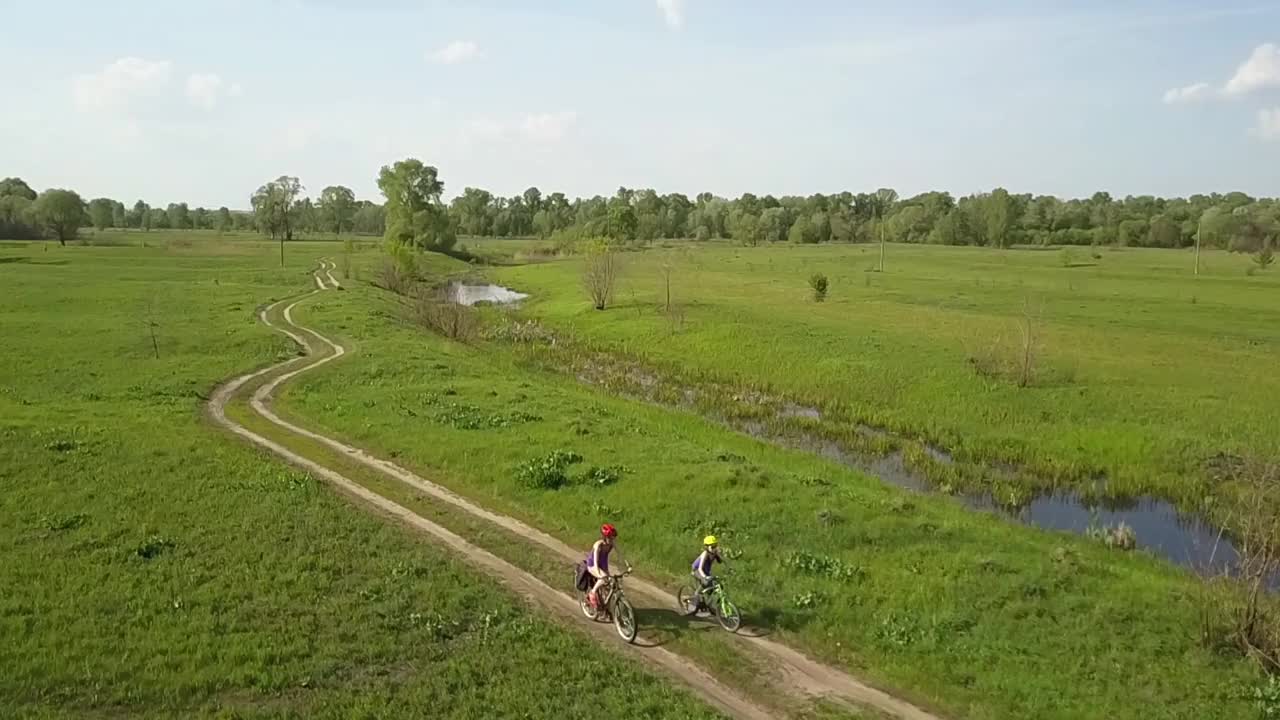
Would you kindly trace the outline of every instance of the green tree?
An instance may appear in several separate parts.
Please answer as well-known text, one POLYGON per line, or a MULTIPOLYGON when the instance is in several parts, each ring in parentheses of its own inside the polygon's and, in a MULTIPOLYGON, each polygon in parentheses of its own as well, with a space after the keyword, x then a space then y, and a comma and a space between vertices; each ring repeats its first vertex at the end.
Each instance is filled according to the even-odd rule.
POLYGON ((42 226, 65 246, 66 242, 75 238, 85 218, 85 208, 84 201, 76 192, 63 189, 49 189, 40 194, 35 201, 32 211, 42 226))
POLYGON ((98 232, 112 226, 112 218, 114 207, 113 201, 107 198, 95 198, 88 203, 88 214, 92 225, 98 232))
POLYGON ((320 221, 324 229, 337 235, 351 230, 356 208, 356 203, 354 193, 350 188, 343 186, 328 186, 321 191, 318 204, 320 221))
POLYGON ((440 201, 444 186, 435 167, 426 165, 412 157, 381 168, 377 182, 386 200, 386 226, 385 237, 390 241, 442 252, 451 249, 456 239, 447 211, 440 201))
POLYGON ((170 218, 168 214, 164 209, 156 208, 150 208, 148 215, 148 229, 152 228, 159 229, 167 229, 171 228, 170 218))
POLYGON ((531 216, 542 209, 542 192, 536 187, 528 187, 522 195, 523 205, 528 208, 531 216))
POLYGON ((220 234, 227 232, 233 225, 233 219, 229 208, 222 206, 213 214, 213 228, 220 234))
POLYGON ((989 246, 1000 248, 1006 248, 1013 244, 1012 232, 1016 221, 1016 203, 1005 188, 996 188, 984 200, 982 206, 986 241, 989 246))
POLYGON ((190 213, 187 203, 173 203, 169 204, 166 211, 169 227, 176 230, 190 229, 192 225, 190 213))
POLYGON ((112 225, 117 228, 127 228, 128 224, 127 211, 123 203, 116 201, 112 201, 112 225))
POLYGON ((38 239, 41 235, 40 223, 34 217, 32 209, 34 202, 23 194, 15 193, 13 194, 0 194, 0 239, 38 239))
POLYGON ((295 228, 298 198, 304 188, 297 177, 289 176, 281 176, 276 179, 261 186, 250 198, 255 223, 261 232, 270 236, 280 243, 280 263, 284 266, 284 245, 286 241, 292 241, 295 228))
POLYGON ((141 229, 145 231, 149 231, 151 226, 150 219, 150 208, 148 204, 142 200, 138 200, 134 205, 131 212, 129 220, 129 226, 141 229))
POLYGON ((37 194, 26 182, 19 178, 15 177, 10 177, 0 180, 0 197, 17 196, 33 202, 37 199, 37 194))
POLYGON ((209 211, 203 207, 198 207, 191 211, 190 220, 191 218, 191 226, 195 229, 212 229, 209 211))
POLYGON ((613 239, 623 241, 632 241, 637 237, 638 221, 631 199, 632 195, 629 191, 620 190, 618 195, 609 201, 607 208, 607 217, 606 236, 613 239))

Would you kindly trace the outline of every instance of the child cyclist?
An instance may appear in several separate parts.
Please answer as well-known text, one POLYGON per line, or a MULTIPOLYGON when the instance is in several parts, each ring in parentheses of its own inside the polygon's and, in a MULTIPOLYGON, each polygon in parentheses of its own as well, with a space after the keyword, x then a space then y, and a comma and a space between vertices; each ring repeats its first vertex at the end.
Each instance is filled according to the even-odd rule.
POLYGON ((606 523, 601 528, 601 538, 595 542, 589 552, 585 562, 586 570, 595 581, 588 594, 589 602, 592 608, 599 608, 599 592, 608 581, 610 575, 609 568, 609 559, 616 546, 617 530, 612 524, 606 523))
POLYGON ((715 585, 717 581, 714 575, 714 564, 723 561, 718 549, 718 541, 715 535, 709 535, 704 538, 702 551, 692 563, 692 574, 697 582, 697 588, 686 612, 692 616, 702 605, 706 593, 715 585))

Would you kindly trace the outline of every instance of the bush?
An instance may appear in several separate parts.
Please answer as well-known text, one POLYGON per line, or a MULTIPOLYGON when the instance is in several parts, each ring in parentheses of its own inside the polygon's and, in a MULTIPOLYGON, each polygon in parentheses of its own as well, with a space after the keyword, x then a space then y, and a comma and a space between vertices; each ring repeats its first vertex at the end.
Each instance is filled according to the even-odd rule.
POLYGON ((822 273, 814 273, 809 279, 809 286, 813 292, 813 297, 815 302, 823 302, 827 296, 829 284, 827 276, 822 273))
POLYGON ((621 479, 622 475, 628 471, 626 467, 619 465, 603 467, 592 466, 582 477, 583 482, 596 485, 607 485, 615 483, 621 479))
POLYGON ((527 461, 516 470, 516 479, 525 486, 533 489, 556 490, 570 483, 567 472, 569 466, 582 462, 582 456, 571 451, 556 450, 541 458, 537 458, 527 461))
POLYGON ((394 241, 388 241, 385 248, 386 252, 379 274, 379 285, 385 289, 400 295, 408 295, 418 276, 415 250, 411 246, 394 241))
POLYGON ((784 565, 793 570, 812 575, 824 575, 836 580, 845 581, 856 579, 864 575, 864 571, 860 567, 850 566, 840 559, 827 556, 822 556, 804 552, 796 552, 785 558, 784 565))
POLYGON ((480 325, 478 314, 474 309, 455 302, 449 297, 446 289, 433 289, 419 288, 415 293, 413 312, 415 322, 425 328, 454 340, 468 342, 474 338, 480 325))
POLYGON ((1258 717, 1262 720, 1280 720, 1280 679, 1275 676, 1269 676, 1265 682, 1254 688, 1253 697, 1254 703, 1258 711, 1258 717))
POLYGON ((1274 261, 1274 256, 1269 242, 1260 250, 1254 255, 1254 261, 1259 269, 1264 270, 1271 266, 1274 261))
POLYGON ((1078 263, 1078 257, 1076 251, 1072 248, 1064 248, 1059 251, 1059 260, 1063 268, 1069 268, 1078 263))

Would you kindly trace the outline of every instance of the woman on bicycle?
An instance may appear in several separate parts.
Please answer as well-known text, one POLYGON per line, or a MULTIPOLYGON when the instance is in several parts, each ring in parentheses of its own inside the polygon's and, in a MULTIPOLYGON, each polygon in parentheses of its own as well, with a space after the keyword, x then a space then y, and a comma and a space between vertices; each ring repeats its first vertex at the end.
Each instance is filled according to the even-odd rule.
POLYGON ((712 588, 716 582, 714 574, 714 563, 723 562, 718 549, 718 541, 715 535, 709 535, 704 538, 702 551, 692 563, 692 575, 697 580, 698 586, 690 603, 691 607, 687 609, 689 615, 695 613, 702 605, 704 594, 712 588))
POLYGON ((586 569, 596 580, 588 595, 589 601, 592 608, 599 608, 599 603, 598 593, 608 581, 609 575, 609 558, 616 545, 617 531, 612 524, 606 523, 601 526, 601 538, 594 543, 586 559, 586 569))

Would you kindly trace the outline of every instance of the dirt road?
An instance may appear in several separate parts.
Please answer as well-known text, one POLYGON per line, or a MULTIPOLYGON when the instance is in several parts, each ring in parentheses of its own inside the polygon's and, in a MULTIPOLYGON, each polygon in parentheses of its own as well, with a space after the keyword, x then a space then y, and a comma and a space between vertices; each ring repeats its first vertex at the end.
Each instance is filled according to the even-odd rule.
MULTIPOLYGON (((326 480, 349 495, 420 530, 463 555, 471 563, 553 614, 587 628, 603 642, 618 648, 625 648, 609 626, 588 622, 578 614, 575 600, 530 574, 348 478, 236 423, 225 414, 225 406, 248 383, 269 376, 252 394, 249 404, 256 413, 283 430, 325 445, 349 458, 411 487, 429 497, 526 538, 567 561, 577 561, 580 551, 553 537, 514 518, 492 512, 396 464, 284 420, 272 411, 269 404, 273 391, 292 378, 344 356, 345 347, 293 320, 291 310, 309 297, 340 286, 330 273, 335 266, 326 260, 314 274, 317 289, 297 298, 278 302, 259 312, 260 321, 291 338, 308 352, 306 358, 296 358, 234 379, 216 389, 208 405, 214 420, 245 439, 326 480), (272 311, 283 304, 282 325, 271 321, 272 311)), ((735 637, 754 656, 763 657, 780 675, 774 682, 784 695, 821 697, 869 708, 905 720, 937 720, 937 716, 864 683, 842 671, 813 660, 794 649, 746 629, 735 637)), ((735 718, 768 718, 773 714, 715 679, 684 658, 661 647, 630 646, 631 653, 679 678, 709 702, 735 718)), ((677 599, 664 589, 634 576, 629 584, 631 597, 662 607, 674 607, 677 599)))

